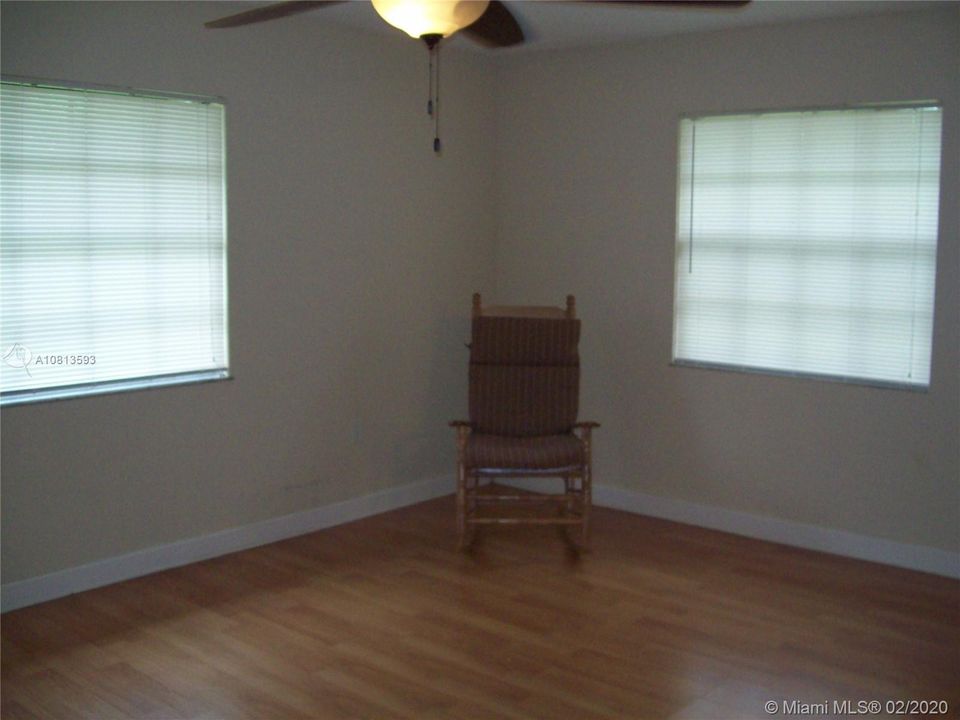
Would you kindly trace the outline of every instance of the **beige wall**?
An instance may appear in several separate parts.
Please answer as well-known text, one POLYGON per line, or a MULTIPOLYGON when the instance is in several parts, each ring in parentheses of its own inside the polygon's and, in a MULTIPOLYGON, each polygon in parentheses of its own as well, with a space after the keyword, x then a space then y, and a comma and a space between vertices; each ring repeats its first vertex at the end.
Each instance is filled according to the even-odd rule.
POLYGON ((930 13, 869 17, 672 38, 621 48, 537 53, 498 63, 499 215, 497 301, 554 302, 574 291, 584 323, 584 414, 604 423, 596 438, 596 481, 655 495, 954 551, 960 550, 960 449, 958 370, 960 240, 958 236, 958 129, 960 125, 960 14, 956 3, 930 13), (932 386, 926 394, 833 383, 671 367, 677 125, 681 113, 922 99, 942 99, 944 108, 942 191, 932 386))
POLYGON ((492 71, 479 54, 452 50, 444 55, 444 154, 433 157, 431 124, 425 113, 427 60, 424 48, 401 35, 370 39, 305 16, 233 31, 204 31, 202 22, 241 8, 209 3, 2 3, 2 68, 5 73, 225 96, 227 102, 231 350, 234 381, 15 407, 2 411, 2 562, 4 583, 322 505, 450 472, 452 440, 446 421, 463 413, 465 398, 465 351, 470 293, 490 278, 493 223, 493 157, 492 71))
POLYGON ((597 481, 643 492, 957 551, 958 465, 958 86, 958 17, 955 6, 930 14, 839 21, 660 40, 629 48, 505 55, 450 51, 444 56, 444 158, 433 158, 423 104, 425 60, 421 47, 400 36, 369 38, 305 17, 220 33, 203 32, 201 22, 230 11, 229 7, 187 3, 2 3, 2 68, 7 73, 226 96, 228 105, 232 381, 10 408, 3 411, 2 562, 5 583, 326 504, 449 472, 452 448, 446 421, 465 410, 464 341, 469 294, 477 288, 496 301, 555 302, 576 291, 585 325, 584 413, 605 423, 597 438, 597 481), (676 124, 680 112, 932 97, 944 100, 945 115, 943 191, 933 386, 928 394, 673 368, 670 359, 676 124))

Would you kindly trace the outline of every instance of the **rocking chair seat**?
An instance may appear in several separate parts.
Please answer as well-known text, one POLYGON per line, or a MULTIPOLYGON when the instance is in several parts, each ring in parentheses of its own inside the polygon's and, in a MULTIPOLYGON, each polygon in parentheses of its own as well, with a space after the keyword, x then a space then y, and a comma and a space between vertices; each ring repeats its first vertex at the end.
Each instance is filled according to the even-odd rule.
POLYGON ((467 437, 464 455, 465 468, 474 469, 507 471, 550 470, 576 469, 583 465, 584 461, 583 443, 575 434, 566 434, 529 437, 514 437, 476 433, 472 433, 467 437))

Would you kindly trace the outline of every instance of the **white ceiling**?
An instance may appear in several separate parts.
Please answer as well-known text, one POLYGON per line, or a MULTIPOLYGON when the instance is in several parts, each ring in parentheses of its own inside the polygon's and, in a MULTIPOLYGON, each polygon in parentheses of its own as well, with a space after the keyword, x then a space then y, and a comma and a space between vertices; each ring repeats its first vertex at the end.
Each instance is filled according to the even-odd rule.
MULTIPOLYGON (((501 49, 496 53, 513 53, 545 48, 573 47, 627 42, 652 37, 803 20, 927 9, 947 3, 960 4, 957 0, 755 0, 746 7, 714 9, 674 7, 662 8, 646 5, 530 0, 506 0, 507 5, 523 29, 527 42, 519 48, 501 49)), ((368 2, 355 1, 321 8, 297 16, 271 22, 335 23, 358 30, 379 34, 400 33, 379 18, 368 2)), ((480 48, 465 38, 454 36, 449 42, 463 48, 480 48)), ((251 7, 267 3, 252 3, 251 7)))

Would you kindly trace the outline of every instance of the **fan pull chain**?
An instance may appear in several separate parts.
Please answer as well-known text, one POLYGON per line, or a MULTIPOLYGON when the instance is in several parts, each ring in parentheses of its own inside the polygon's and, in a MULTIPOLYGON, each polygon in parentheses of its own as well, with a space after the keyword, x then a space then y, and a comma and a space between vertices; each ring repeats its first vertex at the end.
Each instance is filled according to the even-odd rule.
POLYGON ((429 65, 428 99, 427 108, 428 115, 432 117, 434 113, 434 106, 433 97, 434 87, 433 83, 434 77, 434 47, 428 47, 429 65))
POLYGON ((433 143, 434 152, 439 154, 441 149, 439 134, 440 74, 440 42, 443 36, 439 34, 425 34, 420 37, 428 47, 429 59, 429 96, 427 106, 428 115, 434 118, 435 126, 435 135, 433 143))
POLYGON ((439 154, 441 149, 441 143, 439 135, 440 121, 440 46, 438 43, 433 50, 436 52, 436 67, 435 90, 435 96, 433 111, 433 115, 435 123, 435 135, 433 143, 433 148, 435 153, 439 154))

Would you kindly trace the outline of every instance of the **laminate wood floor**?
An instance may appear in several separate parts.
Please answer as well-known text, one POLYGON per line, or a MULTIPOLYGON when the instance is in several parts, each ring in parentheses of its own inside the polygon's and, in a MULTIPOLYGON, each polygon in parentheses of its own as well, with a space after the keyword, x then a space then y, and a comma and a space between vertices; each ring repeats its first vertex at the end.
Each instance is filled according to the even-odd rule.
POLYGON ((191 565, 9 613, 2 617, 2 718, 154 718, 416 718, 762 718, 765 702, 776 701, 779 717, 810 703, 806 717, 842 716, 832 701, 945 700, 953 717, 960 702, 960 581, 820 554, 601 508, 596 509, 592 551, 577 558, 550 527, 488 528, 470 555, 455 551, 453 499, 446 497, 276 544, 191 565))

